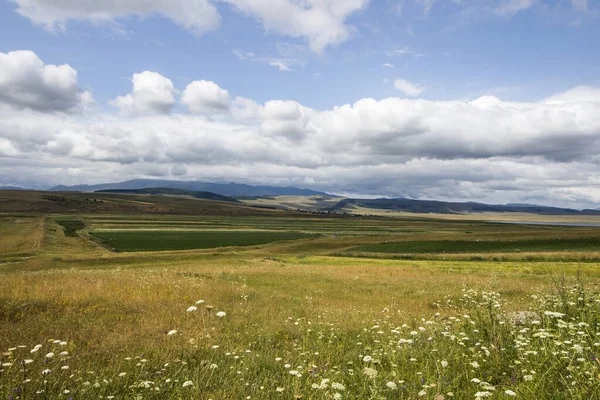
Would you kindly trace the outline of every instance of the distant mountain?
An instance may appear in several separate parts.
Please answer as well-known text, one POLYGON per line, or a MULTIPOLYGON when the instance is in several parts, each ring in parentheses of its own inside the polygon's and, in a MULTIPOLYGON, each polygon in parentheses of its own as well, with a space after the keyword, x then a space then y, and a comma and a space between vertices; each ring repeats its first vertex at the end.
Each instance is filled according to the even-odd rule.
POLYGON ((334 206, 329 209, 332 211, 351 211, 353 207, 360 207, 417 213, 459 214, 460 213, 475 213, 494 212, 498 213, 509 212, 514 212, 531 213, 545 215, 600 215, 600 211, 596 210, 585 210, 581 211, 573 209, 551 207, 531 205, 491 205, 471 202, 465 203, 421 200, 403 199, 343 199, 334 206))
POLYGON ((235 183, 217 183, 190 181, 156 180, 144 179, 137 179, 124 182, 94 185, 56 186, 50 189, 52 191, 66 191, 93 192, 103 190, 126 189, 125 190, 151 188, 168 188, 208 192, 230 197, 245 196, 263 196, 274 195, 307 196, 322 195, 332 197, 337 197, 326 193, 312 190, 292 187, 264 186, 257 186, 235 183))
POLYGON ((537 204, 521 203, 508 203, 504 205, 510 207, 545 207, 547 206, 535 205, 537 204))
POLYGON ((232 202, 240 203, 239 201, 233 198, 209 192, 201 191, 193 191, 181 189, 163 188, 145 188, 143 189, 119 189, 99 190, 95 192, 102 193, 134 194, 168 195, 182 196, 186 196, 203 199, 232 202))
POLYGON ((0 186, 0 190, 28 190, 20 187, 8 186, 0 186))

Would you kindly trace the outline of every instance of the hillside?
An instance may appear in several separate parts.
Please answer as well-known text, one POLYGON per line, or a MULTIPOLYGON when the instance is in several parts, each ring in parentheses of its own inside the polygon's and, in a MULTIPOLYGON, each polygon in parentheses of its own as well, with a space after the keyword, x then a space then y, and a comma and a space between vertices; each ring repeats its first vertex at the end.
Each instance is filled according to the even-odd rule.
POLYGON ((225 196, 233 197, 240 196, 258 196, 281 195, 304 196, 323 195, 332 196, 326 193, 312 190, 293 187, 265 186, 255 186, 246 184, 234 183, 218 183, 191 181, 157 180, 140 179, 122 182, 93 185, 57 186, 50 189, 52 191, 67 191, 92 192, 110 190, 126 190, 150 188, 166 188, 179 189, 200 192, 209 192, 225 196))
POLYGON ((182 196, 186 196, 201 199, 231 202, 239 203, 238 200, 230 197, 217 194, 211 192, 199 191, 193 191, 181 189, 165 188, 146 188, 144 189, 123 189, 101 190, 95 192, 98 193, 106 193, 129 194, 163 195, 182 196))
POLYGON ((358 207, 387 210, 400 212, 421 213, 455 214, 468 213, 527 213, 543 215, 600 215, 600 212, 596 210, 581 210, 531 205, 493 205, 470 202, 466 203, 404 199, 343 199, 334 206, 329 209, 332 211, 345 211, 352 212, 353 208, 358 207))
POLYGON ((138 194, 99 193, 25 191, 0 191, 0 213, 109 213, 154 214, 207 215, 230 216, 267 216, 288 215, 297 214, 287 211, 262 209, 230 201, 219 201, 178 196, 173 196, 138 194))

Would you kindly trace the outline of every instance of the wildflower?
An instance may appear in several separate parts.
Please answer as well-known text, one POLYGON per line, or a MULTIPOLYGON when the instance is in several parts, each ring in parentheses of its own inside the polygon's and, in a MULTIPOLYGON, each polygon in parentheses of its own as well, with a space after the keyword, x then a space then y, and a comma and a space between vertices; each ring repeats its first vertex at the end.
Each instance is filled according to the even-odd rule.
POLYGON ((345 390, 345 386, 342 384, 337 382, 333 382, 331 386, 333 390, 343 391, 345 390))
POLYGON ((424 396, 428 393, 424 390, 421 390, 417 395, 420 397, 424 396))
POLYGON ((67 351, 64 351, 60 353, 60 356, 65 357, 69 354, 67 351))
POLYGON ((184 388, 189 386, 193 386, 194 385, 192 381, 188 380, 189 381, 185 381, 182 386, 184 388))
POLYGON ((527 375, 523 376, 523 379, 526 381, 531 381, 533 380, 533 376, 531 375, 527 375))
POLYGON ((217 317, 222 318, 226 316, 227 314, 225 312, 221 311, 217 312, 216 315, 217 317))
POLYGON ((31 359, 27 359, 23 360, 24 365, 25 364, 29 364, 33 362, 33 360, 31 359))
POLYGON ((65 365, 66 366, 62 366, 61 369, 62 370, 68 370, 69 368, 69 366, 65 365))
POLYGON ((479 392, 475 393, 475 397, 477 398, 490 397, 492 396, 492 393, 487 391, 482 391, 484 392, 479 392))
POLYGON ((199 300, 194 304, 198 305, 206 302, 203 300, 199 300))
POLYGON ((367 355, 368 356, 364 356, 363 358, 363 362, 364 362, 368 363, 372 361, 372 357, 367 355))
POLYGON ((215 369, 218 368, 218 365, 216 364, 212 364, 208 367, 211 369, 215 369))
POLYGON ((170 330, 167 334, 167 336, 171 336, 176 334, 177 332, 177 330, 170 330))
POLYGON ((192 312, 197 311, 197 307, 193 306, 190 306, 187 310, 187 312, 192 312))
POLYGON ((43 373, 41 374, 46 375, 51 373, 51 370, 50 369, 46 369, 41 372, 43 373))
POLYGON ((288 369, 292 366, 291 365, 286 363, 284 366, 284 368, 288 369))
POLYGON ((478 362, 476 361, 471 362, 470 364, 473 368, 478 369, 480 366, 478 362))
POLYGON ((46 354, 46 358, 50 358, 54 357, 55 354, 52 352, 50 352, 46 354))
POLYGON ((126 372, 122 372, 118 374, 119 377, 123 377, 126 376, 126 372))
POLYGON ((276 392, 280 393, 284 391, 286 389, 283 387, 277 387, 276 390, 276 392))
POLYGON ((366 366, 362 372, 370 378, 374 378, 378 375, 378 371, 372 368, 367 367, 366 366))
POLYGON ((397 389, 397 385, 394 382, 390 381, 386 383, 386 387, 390 389, 391 390, 395 390, 397 389))
POLYGON ((339 393, 335 393, 333 397, 333 399, 337 400, 341 400, 342 399, 342 395, 339 393))
POLYGON ((516 393, 514 391, 510 390, 505 390, 504 394, 505 393, 507 395, 515 397, 516 395, 516 393))

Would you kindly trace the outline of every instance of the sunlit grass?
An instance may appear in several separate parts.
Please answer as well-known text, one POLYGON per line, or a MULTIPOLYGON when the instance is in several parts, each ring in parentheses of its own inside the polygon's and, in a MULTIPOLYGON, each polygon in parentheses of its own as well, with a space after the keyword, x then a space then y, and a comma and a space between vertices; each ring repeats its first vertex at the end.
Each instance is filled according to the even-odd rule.
MULTIPOLYGON (((509 262, 509 254, 490 254, 485 257, 508 257, 502 260, 400 260, 330 256, 336 251, 385 240, 394 224, 387 220, 382 235, 333 236, 239 248, 152 252, 113 253, 81 237, 66 237, 51 216, 42 223, 42 246, 31 256, 0 264, 0 396, 15 399, 96 398, 139 399, 436 399, 512 398, 533 399, 590 399, 600 395, 597 353, 600 316, 596 286, 600 273, 596 263, 567 261, 524 262, 522 257, 509 262), (514 312, 527 311, 525 325, 514 325, 514 312), (563 275, 569 284, 556 283, 563 275)), ((460 230, 456 225, 433 222, 431 235, 530 237, 535 234, 592 237, 594 232, 586 228, 558 232, 551 229, 511 227, 496 232, 486 225, 460 230)), ((248 227, 276 227, 276 220, 214 218, 195 222, 248 227)), ((321 225, 304 221, 284 221, 287 228, 342 229, 350 230, 351 222, 327 220, 321 225)), ((26 236, 21 229, 5 228, 15 243, 26 236)), ((89 227, 99 223, 103 216, 84 217, 89 227)), ((129 216, 114 216, 114 220, 144 223, 129 216)), ((369 221, 362 228, 374 229, 377 222, 369 221)))

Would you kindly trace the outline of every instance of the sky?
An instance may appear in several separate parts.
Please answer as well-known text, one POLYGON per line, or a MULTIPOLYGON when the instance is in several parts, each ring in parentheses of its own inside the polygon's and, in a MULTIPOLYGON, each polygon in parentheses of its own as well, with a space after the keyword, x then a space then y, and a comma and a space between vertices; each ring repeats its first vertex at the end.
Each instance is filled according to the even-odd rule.
POLYGON ((0 0, 0 185, 44 189, 60 184, 92 184, 147 178, 298 186, 344 195, 506 203, 529 203, 578 208, 600 208, 600 0, 0 0))

